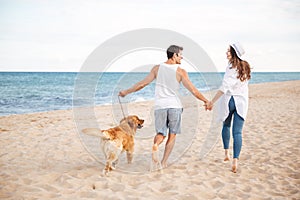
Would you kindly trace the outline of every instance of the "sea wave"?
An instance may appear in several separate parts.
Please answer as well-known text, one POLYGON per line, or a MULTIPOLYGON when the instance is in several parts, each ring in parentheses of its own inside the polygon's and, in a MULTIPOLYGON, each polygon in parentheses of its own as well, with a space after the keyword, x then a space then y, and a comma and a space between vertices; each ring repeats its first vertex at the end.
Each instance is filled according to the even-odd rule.
MULTIPOLYGON (((22 72, 0 72, 0 89, 1 93, 0 100, 0 115, 5 115, 38 112, 53 110, 69 109, 74 106, 97 105, 109 105, 118 103, 118 91, 130 87, 136 82, 143 79, 148 73, 91 73, 85 74, 86 78, 81 82, 76 82, 78 73, 68 73, 64 72, 58 73, 22 72), (75 91, 78 87, 85 91, 94 91, 94 95, 88 98, 82 94, 74 98, 75 91), (95 82, 97 85, 90 84, 94 82, 88 82, 93 78, 97 78, 100 80, 95 82)), ((188 73, 191 81, 201 92, 205 92, 216 89, 220 86, 222 77, 225 73, 188 73)), ((252 73, 250 84, 256 83, 295 80, 300 80, 300 73, 286 73, 252 73)), ((148 101, 154 99, 155 83, 151 83, 142 90, 122 98, 123 103, 148 101)), ((189 91, 182 87, 179 93, 184 96, 191 95, 189 91)))

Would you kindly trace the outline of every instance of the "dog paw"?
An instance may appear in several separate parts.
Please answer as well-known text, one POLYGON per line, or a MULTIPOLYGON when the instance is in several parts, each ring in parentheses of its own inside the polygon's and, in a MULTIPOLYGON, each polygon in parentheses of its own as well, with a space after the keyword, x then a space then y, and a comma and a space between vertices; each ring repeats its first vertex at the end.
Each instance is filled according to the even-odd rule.
POLYGON ((108 170, 109 171, 111 171, 115 169, 115 167, 114 166, 110 166, 108 170))
POLYGON ((104 169, 102 173, 104 176, 108 176, 109 175, 109 171, 105 170, 104 169))

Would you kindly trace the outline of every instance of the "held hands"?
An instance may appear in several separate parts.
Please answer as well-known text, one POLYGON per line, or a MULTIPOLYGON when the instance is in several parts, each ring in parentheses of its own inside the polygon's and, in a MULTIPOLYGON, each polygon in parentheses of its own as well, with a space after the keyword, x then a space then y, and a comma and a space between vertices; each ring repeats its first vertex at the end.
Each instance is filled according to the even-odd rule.
POLYGON ((210 101, 209 101, 204 104, 206 112, 207 110, 211 111, 213 107, 213 103, 210 101))
MULTIPOLYGON (((206 101, 204 105, 206 112, 207 110, 211 111, 213 107, 213 105, 212 101, 207 101, 207 103, 206 101)), ((124 90, 119 92, 119 96, 124 97, 129 93, 127 90, 124 90)))

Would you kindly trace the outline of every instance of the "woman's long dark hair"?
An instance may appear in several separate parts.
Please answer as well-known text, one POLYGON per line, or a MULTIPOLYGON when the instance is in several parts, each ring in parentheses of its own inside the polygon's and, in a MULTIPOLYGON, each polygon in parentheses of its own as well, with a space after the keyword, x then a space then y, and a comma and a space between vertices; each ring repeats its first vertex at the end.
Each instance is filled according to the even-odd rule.
POLYGON ((250 66, 247 61, 241 60, 237 55, 233 47, 231 45, 230 47, 231 59, 229 61, 230 64, 232 64, 232 67, 236 67, 238 72, 238 74, 237 78, 241 80, 242 81, 249 80, 251 77, 251 70, 250 66))

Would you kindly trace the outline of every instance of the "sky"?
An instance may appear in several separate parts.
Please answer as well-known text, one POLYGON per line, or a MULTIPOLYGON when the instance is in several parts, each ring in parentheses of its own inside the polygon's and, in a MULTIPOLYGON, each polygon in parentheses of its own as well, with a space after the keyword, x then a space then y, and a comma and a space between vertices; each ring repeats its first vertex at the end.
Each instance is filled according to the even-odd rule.
MULTIPOLYGON (((187 36, 201 46, 207 53, 219 71, 224 71, 227 65, 226 51, 230 43, 237 41, 242 44, 246 52, 244 59, 250 63, 252 71, 263 72, 283 71, 300 72, 300 22, 300 0, 212 0, 208 1, 194 0, 177 1, 173 0, 112 0, 108 1, 100 0, 46 0, 42 1, 26 0, 0 0, 0 71, 67 71, 78 72, 89 55, 101 44, 114 36, 128 31, 145 28, 155 28, 171 30, 187 36)), ((112 71, 129 71, 129 65, 136 66, 144 64, 141 58, 146 57, 154 63, 166 61, 165 52, 155 52, 149 56, 149 52, 137 52, 138 56, 133 54, 122 58, 107 70, 112 71)))

